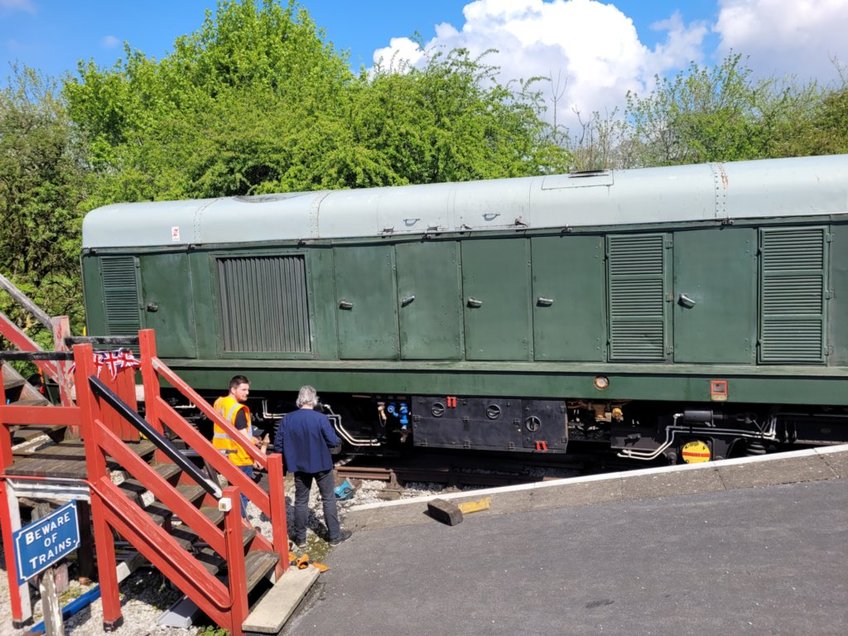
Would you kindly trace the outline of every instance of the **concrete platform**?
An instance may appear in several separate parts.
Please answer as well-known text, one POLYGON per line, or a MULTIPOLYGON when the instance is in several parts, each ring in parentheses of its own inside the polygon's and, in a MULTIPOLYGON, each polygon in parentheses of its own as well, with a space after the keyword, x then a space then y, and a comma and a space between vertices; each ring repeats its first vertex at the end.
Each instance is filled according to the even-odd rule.
POLYGON ((433 522, 425 513, 427 501, 437 498, 458 502, 478 500, 481 496, 492 496, 491 514, 510 513, 681 495, 706 493, 781 484, 834 479, 845 479, 848 474, 848 445, 834 446, 697 464, 679 465, 608 474, 569 478, 521 485, 425 496, 417 498, 363 505, 351 508, 344 518, 345 526, 356 531, 433 522))
POLYGON ((352 539, 333 549, 326 561, 332 568, 320 578, 280 634, 396 636, 426 634, 512 635, 517 634, 669 634, 848 634, 848 445, 708 464, 669 467, 443 495, 457 502, 491 496, 491 509, 466 515, 462 523, 448 527, 425 515, 429 497, 357 507, 344 518, 344 525, 356 528, 352 539))

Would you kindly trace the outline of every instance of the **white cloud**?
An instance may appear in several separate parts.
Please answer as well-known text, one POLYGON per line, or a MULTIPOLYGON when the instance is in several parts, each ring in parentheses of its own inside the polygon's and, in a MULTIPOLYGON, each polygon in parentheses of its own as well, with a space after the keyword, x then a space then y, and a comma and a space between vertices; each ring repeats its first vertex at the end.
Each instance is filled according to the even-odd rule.
POLYGON ((389 46, 376 50, 373 55, 374 63, 385 69, 402 70, 403 66, 408 64, 414 66, 424 57, 424 53, 417 43, 406 37, 400 37, 398 38, 391 38, 389 46))
POLYGON ((838 58, 842 64, 848 64, 848 38, 845 33, 848 26, 848 0, 719 0, 720 9, 715 29, 720 38, 719 51, 724 54, 732 51, 748 56, 748 63, 758 76, 781 76, 793 74, 803 81, 813 77, 827 80, 836 77, 837 73, 830 59, 838 58))
POLYGON ((17 11, 21 11, 33 14, 36 14, 36 8, 32 0, 0 0, 0 11, 10 12, 17 11))
POLYGON ((102 38, 101 43, 103 47, 108 48, 115 48, 121 44, 121 40, 117 37, 113 35, 107 35, 102 38))
MULTIPOLYGON (((678 13, 652 27, 667 34, 661 43, 650 49, 641 42, 632 20, 613 5, 594 0, 475 0, 464 7, 464 24, 459 28, 447 23, 436 25, 436 36, 425 45, 426 50, 434 49, 448 50, 459 47, 467 48, 474 57, 489 49, 497 49, 484 61, 499 67, 501 82, 538 76, 568 79, 558 107, 558 121, 576 124, 575 108, 585 115, 621 105, 628 90, 644 91, 650 85, 655 74, 682 68, 692 60, 701 61, 701 44, 709 29, 702 23, 685 25, 678 13)), ((421 63, 424 52, 408 38, 393 38, 389 46, 375 51, 374 62, 393 60, 405 59, 411 64, 421 63)), ((550 88, 539 85, 547 96, 550 88)))

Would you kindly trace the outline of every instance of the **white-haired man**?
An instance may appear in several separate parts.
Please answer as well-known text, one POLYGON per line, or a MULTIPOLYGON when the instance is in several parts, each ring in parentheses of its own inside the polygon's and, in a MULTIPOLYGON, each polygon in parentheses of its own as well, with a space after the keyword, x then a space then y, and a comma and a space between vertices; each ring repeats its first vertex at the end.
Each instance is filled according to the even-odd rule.
POLYGON ((300 388, 296 404, 300 409, 286 415, 280 422, 275 437, 275 449, 284 455, 286 469, 294 473, 295 497, 294 531, 292 539, 299 547, 305 547, 309 496, 313 480, 317 483, 322 500, 324 517, 328 533, 328 540, 331 545, 337 545, 351 536, 351 532, 341 529, 337 510, 332 458, 329 449, 341 443, 326 415, 315 410, 318 403, 318 397, 313 386, 306 385, 300 388))

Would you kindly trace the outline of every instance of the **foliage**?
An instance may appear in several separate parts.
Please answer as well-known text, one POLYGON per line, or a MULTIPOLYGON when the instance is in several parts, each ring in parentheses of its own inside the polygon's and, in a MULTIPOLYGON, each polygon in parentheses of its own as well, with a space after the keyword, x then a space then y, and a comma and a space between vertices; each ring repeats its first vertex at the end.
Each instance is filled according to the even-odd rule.
POLYGON ((378 68, 372 75, 353 76, 343 55, 338 54, 305 12, 292 1, 285 8, 274 1, 224 0, 196 34, 178 39, 173 53, 159 62, 132 50, 111 70, 101 70, 89 63, 80 67, 80 77, 65 86, 72 114, 90 141, 91 162, 99 184, 91 205, 115 201, 199 197, 428 182, 531 174, 564 167, 566 152, 545 140, 539 96, 523 86, 514 91, 495 82, 496 70, 460 51, 433 55, 423 69, 410 68, 401 74, 378 68))
POLYGON ((446 53, 438 51, 430 55, 422 68, 410 68, 401 73, 378 66, 371 78, 362 78, 351 107, 351 127, 355 144, 366 148, 384 168, 394 184, 425 183, 533 175, 549 171, 563 171, 567 165, 569 153, 547 139, 547 126, 540 117, 543 107, 540 94, 527 82, 511 88, 496 81, 498 69, 486 64, 483 56, 473 59, 465 49, 457 49, 446 53))
MULTIPOLYGON (((80 203, 85 197, 85 174, 80 145, 75 140, 72 126, 55 84, 29 68, 15 67, 7 87, 0 89, 0 271, 51 315, 70 315, 77 329, 82 323, 78 256, 79 252, 81 221, 80 203)), ((4 298, 0 308, 31 332, 36 324, 33 318, 13 305, 10 299, 4 298)), ((53 344, 49 334, 42 334, 37 338, 42 345, 53 344)))
POLYGON ((790 80, 765 79, 755 80, 739 55, 730 55, 717 67, 702 67, 696 64, 670 78, 656 78, 655 88, 645 96, 628 92, 626 109, 621 117, 616 110, 603 116, 596 112, 586 121, 581 120, 577 135, 568 139, 575 157, 575 166, 581 169, 620 168, 753 159, 848 152, 848 82, 837 89, 825 89, 814 83, 799 85, 790 80))
POLYGON ((90 63, 80 67, 80 77, 65 86, 72 115, 89 139, 93 166, 98 178, 97 198, 90 205, 116 201, 232 195, 259 191, 266 181, 290 181, 287 177, 298 161, 313 159, 320 148, 300 146, 311 139, 302 132, 322 128, 318 118, 352 76, 343 59, 322 38, 306 12, 290 4, 286 9, 270 0, 258 6, 251 0, 223 1, 219 4, 216 19, 209 14, 197 33, 178 39, 173 53, 160 62, 130 50, 112 70, 102 71, 90 63))
MULTIPOLYGON (((100 205, 121 201, 177 199, 351 187, 366 187, 533 175, 577 169, 596 169, 848 152, 848 80, 833 89, 768 79, 755 80, 740 55, 731 55, 714 68, 695 65, 671 78, 659 78, 647 95, 628 94, 625 110, 591 114, 571 136, 543 119, 545 107, 535 79, 504 85, 497 80, 498 69, 463 50, 429 51, 423 66, 351 72, 346 55, 338 52, 295 0, 221 0, 195 33, 177 39, 172 52, 159 61, 129 48, 112 68, 101 69, 91 62, 80 63, 78 75, 59 85, 29 69, 16 69, 7 87, 0 90, 0 270, 52 315, 70 314, 75 332, 82 326, 78 256, 82 213, 100 205)), ((31 330, 33 321, 0 299, 0 307, 31 330)), ((550 80, 554 109, 564 93, 560 77, 550 80)))
POLYGON ((633 93, 627 94, 627 116, 640 151, 641 161, 644 165, 663 165, 752 158, 761 154, 763 149, 759 138, 757 124, 760 105, 770 88, 769 83, 751 83, 750 70, 741 66, 739 55, 733 55, 716 68, 702 68, 693 63, 687 72, 682 72, 671 78, 656 78, 657 88, 644 99, 633 93))
POLYGON ((780 150, 785 156, 800 156, 826 154, 848 153, 848 82, 843 82, 842 86, 826 92, 810 102, 807 116, 793 121, 792 134, 787 135, 783 146, 780 150))

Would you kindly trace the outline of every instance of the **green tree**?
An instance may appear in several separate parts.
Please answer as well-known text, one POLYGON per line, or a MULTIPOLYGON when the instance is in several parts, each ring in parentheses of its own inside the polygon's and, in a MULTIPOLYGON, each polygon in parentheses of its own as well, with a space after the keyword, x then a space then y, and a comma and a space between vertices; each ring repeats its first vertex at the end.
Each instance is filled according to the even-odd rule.
POLYGON ((285 8, 270 0, 258 6, 252 0, 222 1, 214 18, 209 13, 197 33, 177 39, 173 53, 159 62, 131 49, 111 70, 101 70, 90 63, 81 66, 79 77, 65 85, 73 117, 89 139, 93 166, 99 176, 98 203, 109 201, 215 196, 256 192, 265 182, 280 180, 290 169, 289 150, 303 128, 317 127, 345 83, 353 78, 342 57, 335 54, 305 12, 292 3, 285 8))
MULTIPOLYGON (((15 67, 6 87, 0 90, 0 270, 51 315, 70 315, 77 330, 82 326, 81 297, 78 260, 81 222, 80 205, 85 196, 85 169, 81 151, 56 84, 30 68, 15 67)), ((37 331, 34 319, 14 306, 10 299, 4 297, 1 308, 29 330, 37 331)))
POLYGON ((422 68, 407 68, 400 72, 378 67, 370 78, 363 76, 352 105, 351 126, 356 144, 365 148, 388 171, 393 183, 424 183, 532 175, 566 169, 570 154, 548 139, 550 127, 540 118, 543 107, 540 93, 533 89, 532 81, 505 87, 496 80, 498 69, 485 63, 485 55, 473 59, 465 49, 433 53, 422 68))
POLYGON ((129 49, 113 69, 102 70, 89 63, 81 66, 79 77, 65 85, 72 115, 88 139, 97 188, 90 206, 115 201, 200 197, 346 187, 359 187, 534 174, 565 167, 565 152, 546 140, 539 96, 526 86, 506 87, 495 82, 495 70, 461 51, 433 55, 424 68, 352 74, 345 55, 337 53, 305 11, 292 1, 285 7, 272 0, 223 0, 195 34, 178 39, 173 52, 159 62, 129 49))
POLYGON ((788 155, 816 155, 848 153, 848 81, 843 81, 841 86, 825 91, 814 99, 810 99, 806 117, 794 120, 786 135, 782 150, 788 155))
POLYGON ((787 140, 795 134, 793 130, 810 117, 810 106, 819 99, 819 89, 815 84, 799 87, 772 79, 754 80, 750 69, 743 65, 739 54, 728 57, 717 67, 701 67, 695 64, 672 78, 657 78, 655 90, 644 98, 629 92, 627 96, 626 120, 631 129, 631 147, 636 165, 661 165, 738 160, 781 156, 786 154, 787 140))

